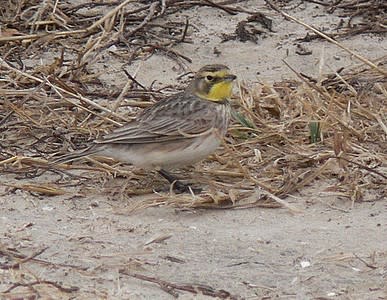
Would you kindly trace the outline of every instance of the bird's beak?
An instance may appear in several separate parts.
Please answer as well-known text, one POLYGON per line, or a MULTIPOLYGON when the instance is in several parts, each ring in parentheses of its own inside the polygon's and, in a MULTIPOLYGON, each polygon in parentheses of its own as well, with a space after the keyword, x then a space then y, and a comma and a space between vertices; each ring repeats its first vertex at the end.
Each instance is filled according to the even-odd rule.
POLYGON ((228 75, 227 75, 224 77, 225 81, 229 81, 230 82, 234 81, 237 77, 236 75, 230 74, 228 75))

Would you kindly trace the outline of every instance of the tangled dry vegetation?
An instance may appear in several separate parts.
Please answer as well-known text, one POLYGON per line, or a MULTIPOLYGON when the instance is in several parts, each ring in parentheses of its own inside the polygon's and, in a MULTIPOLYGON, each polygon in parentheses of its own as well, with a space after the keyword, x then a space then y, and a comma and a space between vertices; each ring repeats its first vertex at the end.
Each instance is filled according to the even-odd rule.
MULTIPOLYGON (((127 72, 127 84, 123 90, 106 89, 101 85, 97 74, 90 72, 89 66, 103 55, 113 55, 129 64, 135 59, 145 59, 155 53, 166 55, 180 64, 183 71, 190 58, 172 49, 175 44, 190 42, 189 33, 192 29, 188 21, 179 23, 169 21, 166 17, 178 11, 204 5, 234 14, 240 11, 235 1, 223 1, 220 5, 210 1, 128 1, 88 2, 77 5, 52 1, 9 1, 2 16, 3 24, 0 40, 1 63, 0 158, 1 175, 24 180, 3 181, 11 187, 27 190, 34 194, 55 195, 67 193, 67 186, 78 186, 77 195, 87 188, 93 190, 111 176, 128 178, 120 189, 104 184, 105 192, 116 195, 151 193, 155 185, 165 185, 158 177, 106 159, 88 160, 89 164, 82 163, 54 166, 49 163, 53 156, 81 148, 89 141, 134 118, 138 111, 179 88, 175 86, 158 89, 144 86, 127 72), (49 52, 53 63, 26 67, 25 61, 37 61, 49 52), (110 52, 112 46, 117 47, 120 51, 110 52), (39 181, 42 174, 50 174, 39 181)), ((354 201, 373 201, 386 197, 386 97, 386 56, 372 62, 364 58, 365 63, 353 70, 341 70, 334 74, 314 79, 298 73, 299 80, 269 84, 241 82, 234 98, 234 120, 223 148, 205 162, 181 175, 208 185, 207 192, 193 197, 189 195, 177 197, 163 194, 139 206, 159 205, 163 203, 193 207, 246 207, 260 205, 274 207, 287 204, 280 199, 292 195, 318 180, 329 183, 323 193, 341 197, 354 201)), ((380 25, 383 21, 376 12, 365 5, 386 5, 379 1, 362 1, 364 16, 380 25)), ((343 10, 350 1, 340 1, 336 8, 343 10)), ((186 80, 189 76, 187 72, 178 79, 186 80)), ((257 13, 244 11, 252 16, 257 13)), ((385 26, 378 29, 385 32, 385 26)))

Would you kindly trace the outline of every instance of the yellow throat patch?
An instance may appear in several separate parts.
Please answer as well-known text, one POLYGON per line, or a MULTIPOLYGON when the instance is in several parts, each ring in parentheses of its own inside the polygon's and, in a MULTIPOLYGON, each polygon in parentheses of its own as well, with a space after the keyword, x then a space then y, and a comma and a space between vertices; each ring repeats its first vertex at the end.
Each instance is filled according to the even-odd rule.
POLYGON ((221 101, 230 98, 232 90, 232 82, 228 81, 220 81, 222 82, 215 83, 211 88, 208 94, 209 95, 205 95, 205 98, 212 101, 221 101))
MULTIPOLYGON (((232 92, 233 82, 229 80, 224 80, 216 82, 215 82, 211 84, 211 87, 207 93, 199 92, 196 94, 200 97, 215 102, 224 100, 230 98, 232 92)), ((226 70, 220 70, 222 71, 212 72, 206 72, 203 74, 203 78, 206 78, 208 76, 214 77, 223 78, 231 74, 226 70)))

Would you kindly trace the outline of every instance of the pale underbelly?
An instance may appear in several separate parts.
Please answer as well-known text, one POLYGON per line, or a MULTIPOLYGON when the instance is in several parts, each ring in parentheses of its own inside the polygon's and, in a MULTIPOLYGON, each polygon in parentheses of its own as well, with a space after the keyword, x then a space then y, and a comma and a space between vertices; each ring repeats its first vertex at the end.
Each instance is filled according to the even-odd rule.
POLYGON ((163 168, 167 169, 180 167, 192 164, 206 158, 217 149, 220 144, 220 138, 213 135, 210 135, 206 137, 200 137, 191 139, 172 142, 159 143, 137 144, 126 145, 124 144, 114 144, 113 147, 106 145, 101 153, 102 154, 127 163, 146 169, 154 169, 163 168))

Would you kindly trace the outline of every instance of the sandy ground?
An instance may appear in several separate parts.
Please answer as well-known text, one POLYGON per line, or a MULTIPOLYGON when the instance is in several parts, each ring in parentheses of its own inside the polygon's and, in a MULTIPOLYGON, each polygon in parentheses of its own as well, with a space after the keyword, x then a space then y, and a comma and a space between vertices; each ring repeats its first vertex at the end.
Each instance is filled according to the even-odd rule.
MULTIPOLYGON (((120 199, 96 193, 81 197, 74 195, 48 197, 0 186, 0 261, 2 265, 15 263, 15 255, 24 260, 19 269, 0 269, 0 299, 172 299, 178 295, 180 299, 207 299, 214 298, 249 299, 387 299, 387 200, 376 196, 373 202, 355 203, 322 193, 330 182, 319 181, 286 200, 303 211, 295 214, 286 209, 194 210, 179 210, 169 207, 155 207, 133 212, 129 209, 130 204, 153 195, 120 199), (15 282, 32 281, 40 280, 32 289, 17 287, 10 293, 5 293, 15 282), (28 257, 41 250, 35 258, 28 257)), ((227 13, 206 7, 196 8, 174 17, 180 20, 188 16, 197 29, 190 33, 193 44, 179 44, 175 49, 191 58, 193 62, 184 69, 174 61, 162 55, 155 55, 144 61, 136 61, 126 68, 142 83, 148 86, 156 76, 160 86, 175 82, 178 75, 211 62, 226 63, 242 79, 248 81, 273 82, 296 77, 284 64, 284 59, 298 71, 318 78, 320 73, 329 73, 339 68, 360 64, 355 58, 339 48, 319 39, 304 45, 312 54, 298 56, 296 39, 304 37, 308 31, 303 27, 285 20, 266 7, 263 0, 241 2, 242 7, 262 11, 273 19, 273 32, 266 31, 256 42, 222 41, 222 34, 230 35, 234 33, 236 24, 248 16, 243 13, 230 17, 227 13)), ((294 0, 287 8, 289 13, 319 28, 331 31, 342 18, 336 14, 327 14, 321 5, 294 0)), ((386 39, 376 35, 358 35, 340 41, 345 45, 370 59, 380 57, 387 49, 386 39)), ((123 87, 126 82, 120 81, 122 61, 106 57, 93 65, 94 71, 107 70, 99 77, 105 85, 123 87)), ((12 177, 2 175, 3 183, 21 183, 12 177)))
MULTIPOLYGON (((385 299, 387 263, 387 225, 386 221, 387 205, 385 201, 357 204, 351 209, 349 202, 334 201, 336 206, 329 204, 333 199, 322 199, 314 187, 305 190, 292 201, 304 211, 295 215, 284 209, 207 210, 181 211, 166 207, 150 208, 140 212, 128 213, 126 201, 110 201, 102 197, 72 199, 50 198, 38 199, 20 191, 1 203, 4 214, 1 218, 1 234, 10 248, 25 249, 26 253, 48 247, 38 258, 53 263, 49 265, 32 262, 23 267, 46 279, 62 282, 65 287, 81 287, 75 294, 79 300, 96 297, 116 299, 172 299, 171 295, 160 289, 158 285, 124 275, 131 272, 157 278, 171 283, 209 286, 215 290, 224 290, 237 297, 249 299, 385 299)), ((192 293, 181 292, 181 299, 193 299, 192 293)), ((56 299, 68 297, 63 292, 56 299)), ((51 290, 50 297, 54 297, 55 293, 51 290)), ((2 282, 3 288, 9 284, 2 282)), ((198 299, 205 298, 201 294, 198 299)))

